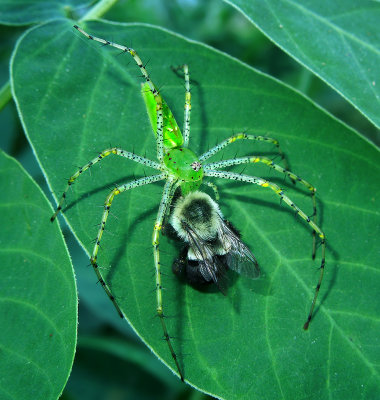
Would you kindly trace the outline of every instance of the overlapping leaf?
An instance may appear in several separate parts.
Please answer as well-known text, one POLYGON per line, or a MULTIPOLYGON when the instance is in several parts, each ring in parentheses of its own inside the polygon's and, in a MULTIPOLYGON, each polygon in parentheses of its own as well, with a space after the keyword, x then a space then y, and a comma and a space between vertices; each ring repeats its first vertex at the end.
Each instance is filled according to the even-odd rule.
POLYGON ((73 272, 63 238, 57 226, 53 226, 49 220, 52 210, 46 198, 36 184, 14 159, 0 152, 0 180, 2 189, 0 195, 0 241, 1 269, 0 294, 0 353, 0 399, 54 400, 59 397, 67 381, 73 363, 76 341, 77 313, 77 298, 73 272))
POLYGON ((89 3, 88 1, 72 0, 61 1, 41 0, 11 0, 13 1, 0 0, 0 20, 2 24, 11 25, 26 25, 34 23, 41 22, 55 18, 63 17, 84 9, 85 5, 89 3))
POLYGON ((358 2, 354 0, 345 0, 337 2, 324 2, 289 0, 278 1, 274 0, 225 0, 236 7, 273 41, 291 56, 322 79, 351 103, 371 121, 380 128, 379 110, 380 106, 380 85, 378 71, 378 66, 380 62, 380 32, 378 28, 380 17, 380 3, 372 0, 366 0, 358 2))

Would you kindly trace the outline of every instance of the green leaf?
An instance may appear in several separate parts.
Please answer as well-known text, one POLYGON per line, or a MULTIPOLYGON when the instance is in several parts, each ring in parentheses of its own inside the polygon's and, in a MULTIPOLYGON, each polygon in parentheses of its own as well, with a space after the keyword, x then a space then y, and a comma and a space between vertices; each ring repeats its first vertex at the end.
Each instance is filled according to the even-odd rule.
POLYGON ((343 0, 336 2, 321 2, 310 0, 305 1, 289 0, 282 1, 270 0, 263 2, 259 0, 224 0, 239 10, 267 36, 292 57, 314 73, 339 93, 380 129, 380 84, 378 73, 378 67, 380 63, 380 32, 378 26, 380 18, 380 4, 370 0, 363 0, 359 2, 352 0, 343 0))
POLYGON ((78 0, 65 0, 64 2, 47 0, 32 0, 34 1, 26 0, 0 0, 0 23, 8 25, 25 25, 45 21, 50 19, 63 17, 77 10, 83 9, 90 1, 78 0))
MULTIPOLYGON (((370 143, 296 92, 234 59, 207 47, 154 27, 145 25, 90 22, 81 26, 92 34, 136 47, 152 78, 180 123, 183 116, 184 97, 183 77, 172 72, 171 67, 187 63, 190 67, 192 102, 190 147, 199 154, 232 134, 247 129, 252 133, 278 138, 293 170, 318 188, 318 219, 327 236, 327 267, 316 312, 308 332, 302 330, 319 276, 320 248, 314 263, 311 259, 311 230, 269 189, 227 181, 216 181, 221 194, 221 210, 236 227, 259 261, 263 276, 255 281, 235 276, 225 297, 214 288, 201 292, 180 283, 171 272, 171 266, 182 245, 161 236, 164 311, 177 355, 189 382, 204 391, 224 399, 301 398, 374 398, 379 395, 378 346, 379 317, 378 284, 379 277, 376 239, 379 232, 379 215, 376 203, 378 195, 379 153, 370 143)), ((12 64, 13 91, 27 135, 52 190, 59 197, 69 177, 102 150, 113 145, 155 159, 155 141, 140 92, 141 74, 129 55, 87 40, 65 22, 55 22, 30 30, 19 43, 12 64)), ((162 182, 135 189, 115 198, 102 242, 99 263, 116 299, 141 339, 176 373, 175 367, 165 342, 156 312, 156 297, 151 240, 154 222, 162 192, 162 182)), ((111 186, 154 172, 119 157, 110 156, 81 176, 69 192, 64 215, 87 252, 91 254, 103 210, 102 206, 111 186)), ((305 189, 294 185, 263 165, 249 165, 244 172, 264 177, 283 186, 290 197, 307 213, 312 213, 312 202, 305 189)), ((248 154, 264 154, 274 157, 276 152, 268 144, 236 142, 218 156, 226 158, 248 154)))
POLYGON ((77 313, 77 299, 74 275, 62 235, 57 225, 51 224, 49 219, 52 209, 47 200, 37 185, 15 160, 0 152, 0 182, 2 189, 0 193, 0 248, 2 277, 0 283, 0 395, 1 399, 40 400, 57 399, 65 386, 73 363, 76 341, 77 313))

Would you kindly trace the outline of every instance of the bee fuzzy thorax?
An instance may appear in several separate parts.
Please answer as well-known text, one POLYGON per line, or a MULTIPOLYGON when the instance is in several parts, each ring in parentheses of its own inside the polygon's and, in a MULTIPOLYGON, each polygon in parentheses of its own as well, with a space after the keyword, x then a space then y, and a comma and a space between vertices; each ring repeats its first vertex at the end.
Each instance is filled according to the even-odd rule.
POLYGON ((196 191, 190 193, 184 197, 179 198, 176 203, 170 221, 171 224, 181 239, 188 242, 188 226, 193 231, 197 232, 198 236, 204 240, 208 241, 216 238, 218 234, 218 229, 220 225, 220 219, 224 218, 217 203, 206 193, 196 191))

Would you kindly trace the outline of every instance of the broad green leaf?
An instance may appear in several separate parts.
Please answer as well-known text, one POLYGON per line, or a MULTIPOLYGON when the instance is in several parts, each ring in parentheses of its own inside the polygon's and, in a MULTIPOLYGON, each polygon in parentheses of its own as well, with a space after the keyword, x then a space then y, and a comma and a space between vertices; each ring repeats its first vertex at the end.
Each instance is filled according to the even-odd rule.
MULTIPOLYGON (((148 68, 152 80, 161 91, 179 123, 183 117, 184 94, 183 77, 170 69, 188 62, 191 76, 192 105, 190 146, 198 155, 235 132, 243 130, 278 138, 293 170, 318 188, 318 219, 328 237, 327 268, 316 313, 308 332, 302 330, 319 275, 320 248, 314 263, 311 259, 311 231, 270 189, 216 180, 221 194, 221 208, 226 217, 235 224, 260 263, 262 277, 255 281, 232 276, 228 296, 224 297, 214 287, 202 293, 180 283, 171 272, 171 264, 182 246, 163 236, 160 243, 164 283, 163 302, 170 335, 174 337, 174 346, 188 382, 204 391, 224 399, 301 398, 358 398, 379 395, 378 356, 378 255, 375 242, 379 229, 379 215, 376 205, 378 195, 379 153, 371 144, 296 92, 234 59, 205 46, 182 38, 161 29, 146 25, 91 22, 81 26, 90 33, 135 47, 148 68)), ((89 41, 72 28, 72 23, 58 21, 30 30, 19 42, 12 64, 13 91, 26 132, 51 188, 58 197, 70 176, 100 151, 110 146, 119 146, 154 159, 156 146, 140 90, 141 73, 128 55, 89 41)), ((176 372, 174 364, 162 335, 159 319, 155 317, 156 301, 151 237, 162 189, 162 182, 135 189, 115 198, 101 247, 99 262, 117 300, 136 332, 160 359, 176 372)), ((106 196, 112 186, 154 172, 124 159, 110 156, 81 176, 69 192, 64 215, 87 252, 91 253, 106 196)), ((311 201, 304 188, 293 185, 265 166, 251 165, 244 172, 268 178, 282 185, 294 202, 311 215, 311 201)), ((237 143, 214 159, 250 154, 276 155, 267 143, 237 143)))
POLYGON ((62 235, 57 226, 53 226, 49 220, 52 209, 39 187, 14 159, 0 152, 0 227, 1 278, 0 283, 0 395, 0 399, 41 400, 58 399, 65 385, 72 367, 76 342, 77 312, 77 299, 74 275, 62 235))
POLYGON ((0 0, 0 23, 8 25, 26 25, 66 16, 70 15, 75 12, 83 9, 89 2, 84 0, 68 0, 62 1, 40 0, 0 0))
POLYGON ((372 0, 363 0, 359 2, 354 0, 342 0, 335 2, 322 2, 310 0, 268 0, 264 2, 259 0, 224 0, 228 3, 236 7, 265 34, 287 53, 318 76, 346 99, 380 129, 380 85, 378 69, 380 62, 380 32, 379 28, 380 14, 380 3, 372 0))

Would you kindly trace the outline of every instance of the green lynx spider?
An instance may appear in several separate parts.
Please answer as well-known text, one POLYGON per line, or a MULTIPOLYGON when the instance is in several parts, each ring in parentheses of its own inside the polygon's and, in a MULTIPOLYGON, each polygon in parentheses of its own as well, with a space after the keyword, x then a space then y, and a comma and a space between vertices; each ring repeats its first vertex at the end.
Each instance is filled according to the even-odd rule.
MULTIPOLYGON (((97 262, 99 247, 112 202, 117 195, 131 189, 159 181, 165 181, 163 192, 153 230, 152 242, 154 258, 156 289, 157 311, 162 327, 164 336, 182 381, 184 380, 184 375, 178 361, 165 323, 163 307, 159 243, 159 234, 174 194, 177 189, 184 195, 199 188, 204 177, 222 178, 254 184, 271 190, 310 226, 313 231, 313 259, 315 255, 315 232, 320 236, 322 256, 319 279, 304 329, 308 329, 322 281, 325 263, 325 235, 316 223, 316 206, 315 195, 316 189, 310 184, 289 170, 277 140, 268 137, 251 135, 244 133, 237 133, 223 141, 198 157, 189 149, 191 100, 189 71, 187 64, 180 67, 184 71, 185 87, 184 128, 182 134, 176 121, 171 111, 150 79, 149 75, 136 51, 130 48, 90 35, 77 26, 73 27, 89 39, 114 47, 132 56, 143 75, 145 82, 142 88, 142 92, 156 139, 157 149, 157 162, 116 147, 104 150, 98 156, 82 167, 68 180, 67 186, 51 219, 53 221, 61 210, 69 188, 82 173, 107 156, 113 154, 124 157, 159 171, 158 174, 137 179, 114 188, 106 198, 100 226, 91 258, 91 263, 101 284, 122 318, 123 314, 109 288, 102 277, 97 262), (233 172, 221 171, 220 168, 246 163, 262 163, 306 187, 310 192, 313 204, 313 213, 312 217, 307 216, 284 192, 279 186, 262 178, 233 172), (238 140, 263 141, 274 145, 284 164, 285 168, 278 165, 268 158, 254 155, 215 162, 205 163, 209 158, 238 140)), ((211 182, 206 184, 213 188, 218 199, 218 193, 215 185, 211 182)))

